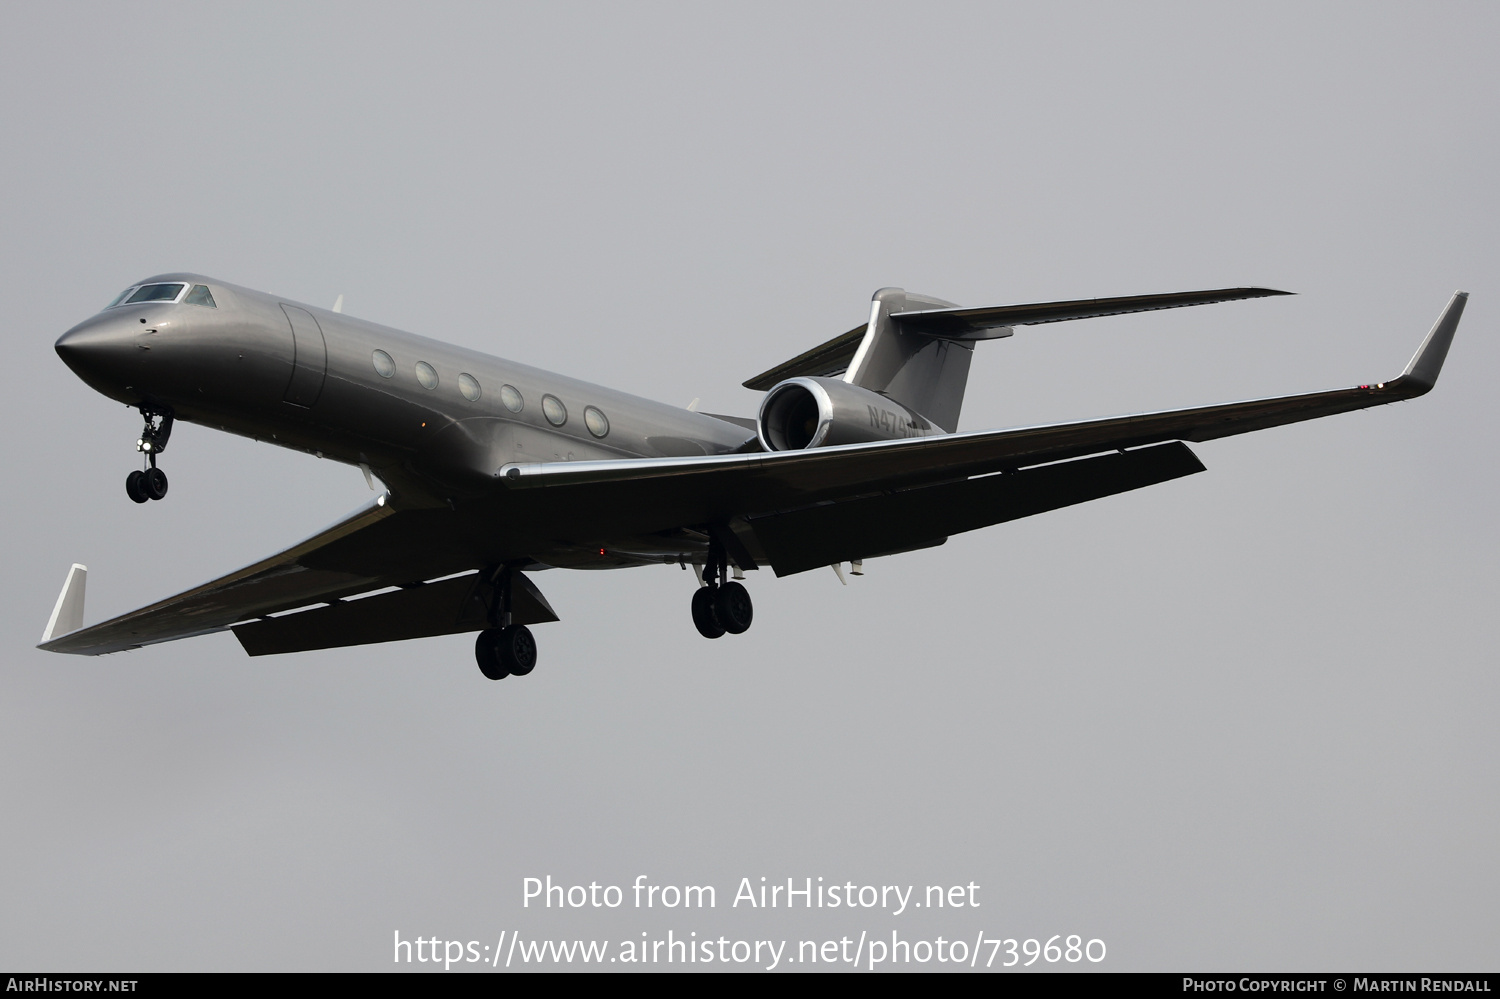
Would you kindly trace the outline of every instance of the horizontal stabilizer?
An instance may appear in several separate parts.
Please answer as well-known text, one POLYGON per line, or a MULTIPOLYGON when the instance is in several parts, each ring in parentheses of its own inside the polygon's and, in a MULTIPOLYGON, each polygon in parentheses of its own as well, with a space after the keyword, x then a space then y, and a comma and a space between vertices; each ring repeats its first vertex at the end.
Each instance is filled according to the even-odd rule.
POLYGON ((829 377, 841 374, 848 368, 867 332, 867 325, 863 324, 744 382, 743 386, 752 390, 766 391, 787 378, 796 377, 829 377))
POLYGON ((1290 294, 1289 292, 1260 288, 1234 288, 1216 290, 1020 305, 932 310, 892 314, 892 318, 904 332, 945 339, 987 339, 991 329, 1119 315, 1290 294))
MULTIPOLYGON (((1235 288, 1215 290, 1002 306, 893 312, 890 317, 901 332, 945 340, 979 340, 1008 334, 993 332, 1010 327, 1101 317, 1290 294, 1283 291, 1261 288, 1235 288)), ((744 387, 764 392, 787 378, 803 376, 826 377, 842 374, 849 366, 866 335, 867 325, 861 325, 744 382, 744 387)))
POLYGON ((834 564, 939 544, 949 536, 1136 489, 1205 470, 1203 465, 1185 444, 1171 443, 1152 447, 892 493, 750 518, 749 522, 778 577, 834 564))
POLYGON ((703 413, 702 415, 711 417, 734 425, 747 430, 753 433, 757 431, 757 423, 755 419, 714 413, 703 413))

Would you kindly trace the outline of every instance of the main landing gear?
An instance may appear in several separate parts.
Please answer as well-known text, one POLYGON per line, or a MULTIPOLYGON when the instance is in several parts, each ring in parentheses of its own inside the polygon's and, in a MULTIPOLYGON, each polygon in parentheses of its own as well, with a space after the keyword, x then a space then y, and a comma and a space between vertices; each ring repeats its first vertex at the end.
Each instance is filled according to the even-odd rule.
POLYGON ((502 627, 486 629, 477 636, 475 646, 476 660, 483 675, 490 680, 499 680, 511 675, 522 676, 529 674, 535 668, 538 652, 536 642, 528 628, 523 625, 510 625, 502 627))
POLYGON ((146 423, 137 444, 137 450, 146 456, 149 467, 131 472, 127 477, 126 488, 130 499, 137 503, 163 499, 168 492, 168 481, 166 475, 156 464, 157 455, 165 450, 171 434, 174 418, 171 410, 144 405, 139 408, 146 423))
POLYGON ((491 579, 492 593, 488 609, 491 626, 477 634, 475 645, 475 657, 481 673, 488 679, 499 680, 511 675, 524 676, 532 672, 537 662, 538 652, 534 637, 526 626, 511 623, 511 577, 514 570, 507 566, 494 571, 491 579))
POLYGON ((703 585, 696 590, 691 601, 692 619, 699 632, 706 638, 715 639, 726 634, 740 634, 748 630, 753 620, 753 605, 747 589, 738 582, 727 579, 727 558, 719 545, 713 545, 703 572, 703 585))

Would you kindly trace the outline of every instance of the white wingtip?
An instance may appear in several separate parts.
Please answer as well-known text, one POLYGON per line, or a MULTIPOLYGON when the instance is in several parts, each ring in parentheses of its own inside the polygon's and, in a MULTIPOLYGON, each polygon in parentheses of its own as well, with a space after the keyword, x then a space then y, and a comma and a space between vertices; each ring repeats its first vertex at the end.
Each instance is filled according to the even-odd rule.
POLYGON ((75 563, 70 568, 41 640, 42 644, 82 628, 87 570, 85 566, 75 563))

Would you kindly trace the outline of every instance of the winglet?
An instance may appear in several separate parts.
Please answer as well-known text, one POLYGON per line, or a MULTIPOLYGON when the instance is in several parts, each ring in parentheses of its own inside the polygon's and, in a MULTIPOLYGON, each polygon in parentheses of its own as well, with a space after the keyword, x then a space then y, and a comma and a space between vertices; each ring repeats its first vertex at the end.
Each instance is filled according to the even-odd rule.
POLYGON ((74 563, 70 569, 41 640, 43 645, 58 637, 80 629, 83 624, 84 605, 87 570, 85 566, 74 563))
POLYGON ((1412 395, 1422 395, 1433 388, 1443 364, 1468 298, 1468 292, 1456 291, 1443 312, 1411 360, 1400 379, 1405 384, 1412 395))

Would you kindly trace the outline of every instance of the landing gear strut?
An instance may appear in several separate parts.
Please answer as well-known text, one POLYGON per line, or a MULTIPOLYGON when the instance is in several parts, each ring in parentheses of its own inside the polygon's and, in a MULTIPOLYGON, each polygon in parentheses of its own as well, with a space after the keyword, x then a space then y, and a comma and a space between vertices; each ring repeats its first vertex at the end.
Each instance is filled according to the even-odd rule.
POLYGON ((156 464, 157 455, 165 450, 172 431, 174 417, 171 409, 142 405, 139 410, 146 423, 137 444, 137 450, 146 456, 149 467, 131 472, 127 477, 127 493, 132 500, 137 503, 163 499, 167 493, 168 483, 166 475, 156 464))
POLYGON ((491 626, 477 634, 475 645, 475 657, 481 672, 488 679, 499 680, 511 675, 524 676, 530 673, 536 665, 538 652, 534 637, 526 626, 512 623, 511 604, 511 577, 514 570, 507 565, 490 572, 491 597, 488 608, 488 615, 491 626))
POLYGON ((712 639, 728 634, 740 634, 748 630, 753 620, 753 606, 749 593, 742 584, 727 579, 728 560, 722 547, 715 542, 710 547, 708 560, 703 570, 703 585, 694 593, 691 604, 693 621, 702 636, 712 639))

